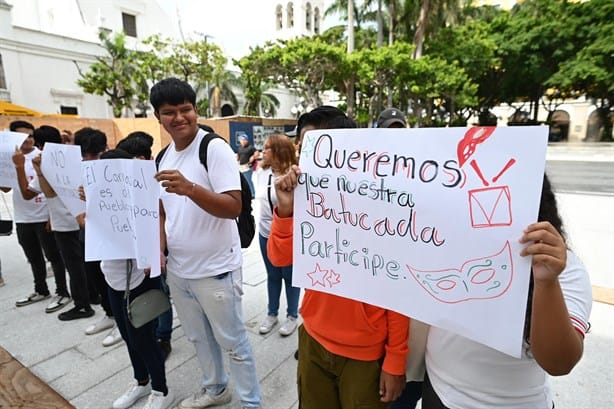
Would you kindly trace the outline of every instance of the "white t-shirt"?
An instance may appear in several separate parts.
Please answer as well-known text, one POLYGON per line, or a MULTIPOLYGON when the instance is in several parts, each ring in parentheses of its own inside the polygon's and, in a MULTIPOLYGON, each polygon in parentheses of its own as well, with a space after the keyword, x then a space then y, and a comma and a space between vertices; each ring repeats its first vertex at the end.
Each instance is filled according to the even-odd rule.
MULTIPOLYGON (((517 409, 551 409, 553 404, 547 374, 530 355, 529 346, 525 344, 524 352, 520 360, 463 337, 439 328, 431 327, 428 335, 426 355, 426 365, 429 378, 435 391, 445 406, 451 409, 500 408, 517 409)), ((586 332, 592 304, 592 292, 588 274, 584 266, 577 256, 568 250, 566 268, 558 277, 572 324, 582 335, 586 332)))
POLYGON ((259 234, 267 238, 269 237, 273 218, 273 214, 271 208, 271 202, 273 208, 278 204, 274 183, 275 178, 271 168, 265 169, 260 168, 252 175, 255 186, 255 198, 259 205, 259 219, 258 217, 259 234), (270 200, 268 196, 270 190, 270 200))
MULTIPOLYGON (((209 277, 239 269, 242 263, 241 246, 236 221, 213 216, 202 209, 189 198, 161 190, 161 198, 166 215, 165 228, 168 248, 167 271, 179 277, 189 279, 209 277)), ((159 170, 178 169, 185 178, 202 187, 216 193, 241 190, 239 173, 234 153, 226 142, 216 137, 209 142, 207 155, 208 173, 199 158, 199 147, 205 132, 200 129, 191 144, 179 153, 175 149, 175 144, 171 143, 160 161, 159 170)))
MULTIPOLYGON (((56 196, 51 198, 46 198, 50 222, 52 231, 63 232, 67 232, 79 230, 79 226, 74 216, 72 215, 59 197, 56 196)), ((29 184, 29 189, 37 193, 41 192, 40 182, 37 175, 29 184)))
MULTIPOLYGON (((29 200, 25 200, 17 187, 13 193, 14 218, 16 223, 28 223, 47 222, 49 218, 49 213, 44 195, 40 193, 35 197, 29 200)), ((29 183, 35 178, 36 174, 31 160, 42 152, 36 148, 31 152, 25 155, 25 163, 24 167, 26 178, 29 183)))
MULTIPOLYGON (((127 266, 128 260, 121 259, 123 260, 105 260, 101 261, 101 269, 107 283, 113 290, 120 291, 125 291, 126 287, 127 271, 127 266)), ((132 266, 130 284, 130 290, 132 290, 141 284, 145 278, 144 270, 137 268, 136 260, 132 260, 132 266)))

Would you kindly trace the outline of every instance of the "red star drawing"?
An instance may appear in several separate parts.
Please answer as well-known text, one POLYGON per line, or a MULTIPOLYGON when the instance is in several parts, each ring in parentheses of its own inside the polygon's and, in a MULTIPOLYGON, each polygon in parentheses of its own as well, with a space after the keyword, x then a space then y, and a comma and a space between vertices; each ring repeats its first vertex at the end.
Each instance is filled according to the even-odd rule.
POLYGON ((315 286, 317 284, 321 285, 322 287, 326 287, 325 277, 326 277, 329 271, 330 270, 325 270, 321 269, 319 263, 316 263, 316 266, 314 271, 307 273, 307 274, 310 278, 312 281, 312 286, 315 286))
POLYGON ((340 278, 340 274, 338 274, 331 269, 326 276, 326 280, 327 280, 331 288, 336 284, 338 284, 341 282, 340 278))

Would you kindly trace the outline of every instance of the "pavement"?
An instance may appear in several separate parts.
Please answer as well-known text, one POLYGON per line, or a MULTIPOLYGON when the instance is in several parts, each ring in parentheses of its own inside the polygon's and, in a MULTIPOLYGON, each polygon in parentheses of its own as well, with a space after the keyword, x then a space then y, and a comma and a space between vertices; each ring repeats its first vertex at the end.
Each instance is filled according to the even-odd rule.
MULTIPOLYGON (((102 310, 96 306, 96 315, 91 319, 63 322, 57 320, 57 313, 45 314, 46 301, 16 309, 14 301, 32 291, 32 277, 24 255, 14 235, 0 238, 0 255, 2 262, 2 272, 6 285, 0 288, 0 345, 31 371, 79 409, 110 408, 113 400, 123 392, 132 378, 127 352, 123 342, 107 348, 101 345, 106 332, 90 336, 84 335, 84 328, 102 316, 102 310)), ((266 275, 256 239, 251 247, 244 250, 244 284, 243 315, 254 352, 263 399, 262 407, 268 409, 298 408, 295 382, 296 362, 293 356, 297 346, 297 332, 283 339, 275 330, 264 336, 258 334, 258 327, 266 312, 266 275)), ((614 305, 594 301, 591 319, 591 332, 586 336, 584 358, 569 375, 551 379, 557 409, 594 409, 614 407, 614 305)), ((614 196, 556 194, 572 248, 585 263, 590 274, 592 283, 614 292, 614 259, 611 255, 614 250, 614 196)), ((186 338, 175 313, 172 340, 173 350, 167 362, 167 382, 179 401, 199 388, 201 373, 193 348, 186 338)), ((605 151, 593 147, 560 144, 549 148, 548 160, 572 160, 576 157, 614 161, 614 147, 609 145, 605 151)), ((220 408, 236 408, 240 406, 235 395, 231 403, 220 408)), ((144 398, 133 407, 141 409, 145 402, 144 398)), ((280 312, 285 310, 285 303, 282 296, 280 312)), ((53 291, 53 278, 47 280, 53 291)), ((4 408, 2 400, 0 395, 0 408, 4 408)))

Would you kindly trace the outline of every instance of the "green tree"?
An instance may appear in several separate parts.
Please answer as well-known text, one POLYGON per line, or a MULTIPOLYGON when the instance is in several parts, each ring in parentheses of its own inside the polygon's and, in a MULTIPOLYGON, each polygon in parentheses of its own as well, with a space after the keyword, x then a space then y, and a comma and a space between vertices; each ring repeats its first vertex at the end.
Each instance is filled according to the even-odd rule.
POLYGON ((225 100, 229 101, 235 112, 237 111, 239 105, 237 97, 234 90, 241 88, 241 82, 235 73, 226 69, 217 68, 213 73, 213 79, 209 85, 208 94, 208 99, 210 102, 211 116, 216 117, 220 117, 221 115, 222 102, 225 100))
POLYGON ((96 58, 96 62, 91 65, 84 73, 75 61, 81 78, 76 82, 87 94, 107 96, 107 103, 112 107, 113 115, 117 118, 121 117, 125 108, 131 108, 137 92, 133 81, 135 53, 126 47, 125 36, 122 32, 111 36, 105 31, 99 31, 99 38, 102 46, 105 50, 107 55, 96 58))
POLYGON ((614 106, 614 23, 611 18, 614 13, 614 3, 609 0, 593 0, 589 2, 570 5, 570 17, 567 21, 569 31, 573 33, 571 41, 578 47, 574 55, 560 64, 558 70, 546 81, 546 85, 554 87, 565 96, 583 94, 595 101, 600 121, 603 126, 601 139, 612 141, 612 118, 614 106))
POLYGON ((270 81, 266 79, 268 75, 265 71, 264 66, 265 62, 265 51, 263 47, 250 48, 250 55, 244 57, 239 60, 234 60, 234 64, 238 66, 241 70, 240 80, 244 92, 245 102, 243 114, 253 116, 260 116, 261 112, 271 116, 275 116, 280 104, 279 100, 271 93, 265 92, 273 86, 270 81))

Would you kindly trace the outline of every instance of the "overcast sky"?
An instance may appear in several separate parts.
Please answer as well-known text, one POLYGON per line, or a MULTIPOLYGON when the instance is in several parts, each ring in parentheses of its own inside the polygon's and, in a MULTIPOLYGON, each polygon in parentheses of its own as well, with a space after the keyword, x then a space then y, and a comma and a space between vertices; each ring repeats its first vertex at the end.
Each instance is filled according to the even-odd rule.
MULTIPOLYGON (((274 21, 275 5, 280 1, 258 0, 157 0, 167 13, 177 16, 177 8, 185 37, 196 32, 209 36, 207 40, 221 46, 225 53, 232 58, 239 58, 248 54, 250 46, 262 45, 267 40, 275 38, 275 28, 274 21)), ((333 18, 326 18, 323 22, 322 29, 326 30, 337 21, 333 18)), ((325 9, 330 4, 331 0, 324 0, 325 9)))

